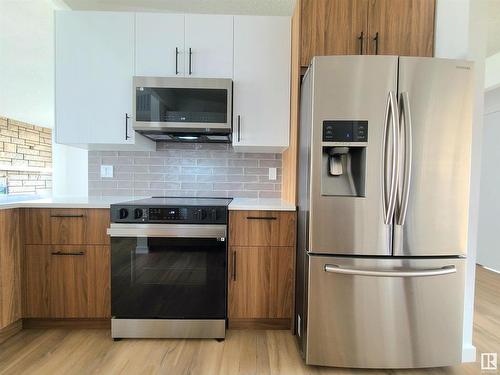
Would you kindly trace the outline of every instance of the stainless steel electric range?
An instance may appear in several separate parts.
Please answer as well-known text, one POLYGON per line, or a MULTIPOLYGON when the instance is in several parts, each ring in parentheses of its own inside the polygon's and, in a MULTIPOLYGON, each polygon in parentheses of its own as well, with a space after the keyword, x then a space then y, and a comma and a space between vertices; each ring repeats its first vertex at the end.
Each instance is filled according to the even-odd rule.
POLYGON ((108 233, 111 238, 111 288, 112 338, 224 338, 227 318, 227 240, 228 206, 232 199, 224 198, 186 198, 154 197, 149 199, 138 200, 111 205, 111 223, 108 233))

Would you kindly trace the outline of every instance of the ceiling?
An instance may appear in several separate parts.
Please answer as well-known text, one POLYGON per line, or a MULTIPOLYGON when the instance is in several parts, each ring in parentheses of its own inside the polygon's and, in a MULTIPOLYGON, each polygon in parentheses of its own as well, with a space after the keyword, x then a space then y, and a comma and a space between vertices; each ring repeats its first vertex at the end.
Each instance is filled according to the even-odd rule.
POLYGON ((63 0, 71 9, 78 10, 103 10, 126 11, 152 11, 175 12, 230 14, 274 15, 291 15, 292 13, 295 0, 63 0))
POLYGON ((487 56, 490 56, 499 52, 500 52, 500 0, 489 0, 488 9, 488 35, 487 52, 487 56))

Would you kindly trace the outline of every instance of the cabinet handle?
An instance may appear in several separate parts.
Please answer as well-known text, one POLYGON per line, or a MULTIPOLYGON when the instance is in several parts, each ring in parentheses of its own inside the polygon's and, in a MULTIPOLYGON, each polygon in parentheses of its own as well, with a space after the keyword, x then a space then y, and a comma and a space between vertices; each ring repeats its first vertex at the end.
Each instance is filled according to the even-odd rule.
POLYGON ((49 215, 53 218, 84 218, 85 216, 86 215, 80 214, 76 215, 66 214, 51 214, 53 215, 49 215))
POLYGON ((238 114, 237 119, 238 136, 238 142, 242 141, 241 140, 241 135, 240 137, 241 131, 241 116, 239 115, 238 114))
POLYGON ((375 55, 378 55, 379 41, 379 32, 376 32, 375 37, 374 36, 373 40, 375 43, 375 55))
POLYGON ((363 31, 359 34, 361 35, 357 38, 360 42, 360 53, 358 54, 363 55, 364 36, 364 32, 363 31))
POLYGON ((177 76, 179 72, 178 69, 178 59, 179 51, 177 46, 175 49, 175 73, 177 76))
POLYGON ((233 281, 236 281, 236 251, 233 251, 232 266, 232 277, 233 281))
POLYGON ((254 217, 251 216, 247 217, 247 220, 269 220, 267 221, 277 220, 277 217, 254 217))
POLYGON ((189 75, 193 74, 192 73, 192 50, 193 49, 189 48, 189 75))
POLYGON ((55 251, 57 252, 52 252, 51 255, 58 256, 81 256, 85 255, 85 253, 84 251, 74 252, 69 252, 55 251))
POLYGON ((125 114, 125 140, 127 140, 131 137, 128 134, 128 121, 130 117, 126 112, 125 114))

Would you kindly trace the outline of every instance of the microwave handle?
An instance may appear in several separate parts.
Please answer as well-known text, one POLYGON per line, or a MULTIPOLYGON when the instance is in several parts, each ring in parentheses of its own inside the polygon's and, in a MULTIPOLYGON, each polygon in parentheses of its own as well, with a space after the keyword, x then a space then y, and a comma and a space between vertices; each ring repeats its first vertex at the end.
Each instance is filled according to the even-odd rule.
POLYGON ((125 113, 125 140, 128 140, 130 137, 128 131, 128 120, 130 119, 130 115, 129 117, 128 113, 125 113))

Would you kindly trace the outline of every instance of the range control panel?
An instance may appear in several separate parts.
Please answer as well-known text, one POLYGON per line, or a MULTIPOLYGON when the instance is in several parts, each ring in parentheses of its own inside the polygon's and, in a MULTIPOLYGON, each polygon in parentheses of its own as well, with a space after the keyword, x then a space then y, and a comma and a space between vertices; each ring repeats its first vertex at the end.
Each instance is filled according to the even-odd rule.
POLYGON ((161 206, 145 207, 131 206, 111 205, 111 221, 115 223, 178 223, 193 224, 197 223, 210 224, 223 224, 227 223, 227 207, 220 206, 214 207, 171 207, 161 206))
POLYGON ((339 120, 329 120, 327 121, 323 121, 323 125, 322 142, 368 142, 368 121, 339 120))

